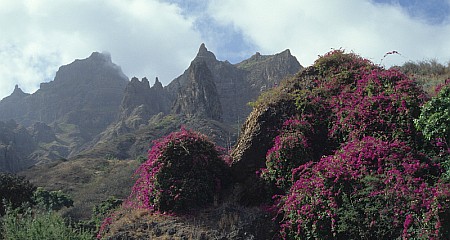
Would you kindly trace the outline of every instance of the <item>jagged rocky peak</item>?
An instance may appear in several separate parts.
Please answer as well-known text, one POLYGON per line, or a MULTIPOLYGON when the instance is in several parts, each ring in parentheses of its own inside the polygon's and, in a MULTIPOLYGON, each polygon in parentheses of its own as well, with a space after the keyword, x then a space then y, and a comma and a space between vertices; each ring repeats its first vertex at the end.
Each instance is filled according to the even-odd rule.
POLYGON ((217 60, 215 55, 212 52, 207 49, 204 43, 202 43, 197 54, 196 59, 201 59, 206 60, 208 59, 213 60, 217 60))
POLYGON ((219 97, 212 73, 205 62, 198 59, 193 61, 188 69, 187 84, 185 88, 179 89, 178 95, 173 108, 174 113, 184 115, 188 117, 204 117, 220 121, 222 120, 222 109, 219 97))
POLYGON ((140 80, 134 76, 126 87, 123 99, 122 100, 120 108, 119 120, 127 123, 128 127, 134 128, 138 125, 147 122, 150 118, 152 116, 161 112, 168 114, 171 103, 164 88, 156 77, 154 85, 150 87, 148 79, 144 77, 140 80), (133 123, 129 125, 130 119, 133 119, 133 123), (134 121, 139 118, 138 122, 134 121))
POLYGON ((128 85, 126 89, 126 93, 127 92, 131 90, 133 92, 140 91, 145 91, 145 89, 150 89, 150 87, 148 79, 144 77, 141 81, 136 77, 133 77, 128 85))
POLYGON ((14 99, 26 97, 27 96, 31 94, 25 93, 24 93, 20 87, 19 87, 16 83, 15 88, 10 96, 6 98, 14 98, 14 99))
POLYGON ((155 81, 152 87, 152 88, 159 89, 163 89, 163 85, 162 84, 159 80, 157 76, 155 79, 155 81))

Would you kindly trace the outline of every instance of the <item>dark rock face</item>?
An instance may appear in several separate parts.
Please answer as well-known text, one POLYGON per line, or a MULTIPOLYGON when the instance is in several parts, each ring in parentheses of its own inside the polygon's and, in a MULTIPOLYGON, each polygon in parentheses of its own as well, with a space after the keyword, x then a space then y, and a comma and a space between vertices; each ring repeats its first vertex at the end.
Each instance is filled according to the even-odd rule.
MULTIPOLYGON (((250 112, 251 108, 248 103, 255 100, 260 93, 266 89, 277 85, 282 80, 297 73, 302 67, 295 58, 291 55, 289 49, 276 55, 264 56, 257 53, 249 59, 235 65, 232 64, 227 61, 218 61, 213 53, 207 50, 203 43, 199 49, 197 56, 192 63, 204 61, 212 75, 212 81, 214 82, 222 111, 220 119, 225 123, 234 124, 239 124, 243 122, 250 112)), ((171 98, 175 100, 180 92, 185 92, 190 82, 189 77, 196 70, 203 70, 200 68, 193 69, 196 65, 191 63, 191 66, 180 76, 172 81, 166 88, 171 98)), ((183 105, 188 105, 188 102, 183 105)))
POLYGON ((213 76, 204 60, 198 59, 191 63, 191 65, 188 70, 188 74, 186 86, 181 90, 179 92, 174 104, 173 111, 174 113, 184 115, 190 118, 196 117, 201 118, 207 118, 220 121, 222 116, 222 109, 215 84, 213 80, 213 76))
POLYGON ((48 142, 54 141, 53 137, 48 128, 44 130, 42 125, 34 125, 37 121, 51 126, 56 137, 64 138, 65 146, 59 144, 58 148, 65 147, 64 153, 76 154, 81 146, 103 131, 116 117, 128 80, 119 67, 111 62, 109 54, 94 52, 88 59, 76 60, 70 64, 60 67, 53 81, 41 84, 39 90, 32 94, 24 94, 17 85, 12 94, 0 101, 0 120, 6 121, 13 119, 18 123, 26 127, 32 126, 35 138, 48 142))
POLYGON ((123 99, 121 103, 119 115, 119 121, 125 122, 128 127, 135 129, 141 124, 146 124, 151 117, 161 112, 164 113, 169 113, 171 104, 167 94, 157 77, 154 84, 151 88, 146 77, 140 81, 135 77, 131 79, 126 88, 123 99))
POLYGON ((6 121, 8 120, 22 118, 26 115, 30 107, 26 105, 26 100, 27 98, 30 94, 25 93, 20 89, 18 85, 16 85, 14 90, 12 94, 10 96, 3 98, 0 102, 0 120, 6 121))
POLYGON ((5 122, 0 121, 0 172, 17 172, 31 166, 36 162, 31 159, 29 159, 29 155, 35 150, 36 150, 37 146, 33 138, 25 128, 19 125, 12 120, 11 121, 5 122))
POLYGON ((30 132, 35 142, 49 143, 57 140, 57 139, 54 132, 52 128, 46 124, 41 122, 35 122, 30 128, 30 132))
POLYGON ((5 120, 14 119, 20 124, 27 126, 31 126, 35 121, 40 121, 48 124, 59 121, 65 118, 71 119, 67 116, 72 112, 93 114, 88 124, 94 125, 91 128, 97 128, 103 126, 114 119, 116 113, 122 97, 123 91, 127 83, 127 79, 118 66, 112 63, 109 55, 97 53, 93 53, 89 58, 81 60, 76 60, 72 63, 61 67, 56 74, 54 81, 41 84, 40 89, 33 94, 24 94, 17 87, 12 95, 4 99, 0 103, 0 120, 5 120), (18 105, 17 99, 21 100, 22 105, 18 105), (10 111, 15 108, 18 111, 10 111))
POLYGON ((233 150, 231 155, 234 160, 232 167, 234 176, 238 181, 244 181, 243 176, 252 176, 257 171, 264 167, 265 167, 265 159, 267 151, 272 147, 274 138, 278 135, 278 129, 282 126, 283 122, 293 115, 295 112, 295 99, 281 99, 268 106, 258 106, 252 111, 241 129, 241 133, 237 143, 233 150))

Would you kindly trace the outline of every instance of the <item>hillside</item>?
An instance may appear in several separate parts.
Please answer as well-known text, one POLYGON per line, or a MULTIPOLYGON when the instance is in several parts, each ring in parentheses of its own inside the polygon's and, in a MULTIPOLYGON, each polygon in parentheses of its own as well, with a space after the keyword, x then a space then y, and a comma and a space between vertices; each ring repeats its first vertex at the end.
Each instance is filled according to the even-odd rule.
MULTIPOLYGON (((38 163, 44 163, 69 158, 76 155, 85 144, 91 141, 106 128, 109 124, 115 120, 128 80, 117 65, 113 64, 109 55, 95 52, 88 58, 75 61, 59 68, 53 81, 41 84, 39 90, 32 94, 24 94, 17 85, 12 94, 0 101, 0 121, 15 121, 32 135, 34 134, 33 144, 28 144, 28 151, 18 152, 22 159, 15 169, 4 168, 7 171, 18 171, 38 163)), ((0 160, 1 168, 4 163, 0 160)))
MULTIPOLYGON (((68 151, 67 145, 73 144, 72 139, 80 134, 81 125, 67 124, 65 118, 50 124, 40 123, 41 131, 48 130, 47 143, 42 140, 36 141, 42 155, 24 154, 29 158, 34 156, 39 165, 20 172, 36 185, 52 190, 62 190, 75 197, 75 207, 65 213, 76 219, 87 219, 93 206, 110 196, 123 198, 127 195, 132 183, 131 177, 139 161, 145 159, 153 141, 174 131, 179 130, 181 126, 204 133, 220 146, 230 150, 239 135, 238 128, 251 110, 248 101, 255 101, 258 95, 264 90, 280 83, 282 79, 287 78, 302 68, 289 51, 269 56, 256 55, 245 61, 235 65, 217 60, 214 55, 202 44, 197 55, 185 72, 164 88, 157 78, 152 84, 145 78, 141 79, 133 78, 123 87, 122 98, 117 106, 113 120, 98 134, 92 136, 91 140, 80 145, 71 153, 61 154, 52 161, 43 161, 41 157, 46 153, 46 148, 68 151), (110 184, 108 176, 114 178, 118 186, 107 188, 110 184), (287 67, 284 63, 289 63, 287 67)), ((117 73, 118 66, 109 70, 117 73)), ((84 113, 79 111, 78 117, 82 117, 84 113)), ((96 63, 89 60, 86 64, 96 63)), ((64 71, 57 76, 63 76, 64 71)), ((92 78, 93 82, 100 81, 92 78)), ((27 131, 31 133, 31 127, 27 131)), ((36 162, 32 162, 27 168, 36 162)))
POLYGON ((312 236, 318 239, 370 239, 375 235, 383 239, 447 239, 450 231, 449 218, 450 207, 449 178, 449 138, 446 130, 450 125, 448 121, 449 85, 442 87, 439 95, 431 100, 416 81, 395 68, 385 69, 353 53, 348 54, 338 50, 320 57, 315 63, 261 96, 253 105, 253 109, 243 126, 238 142, 233 148, 230 187, 221 190, 219 200, 210 202, 200 209, 186 212, 170 209, 167 214, 160 212, 166 202, 161 202, 160 194, 168 193, 164 201, 180 198, 183 202, 190 197, 182 195, 184 191, 193 191, 189 187, 178 189, 178 181, 201 181, 203 177, 190 174, 189 169, 182 180, 178 180, 176 172, 158 175, 163 168, 177 164, 177 159, 170 156, 175 152, 179 156, 190 156, 189 142, 178 139, 173 141, 160 140, 157 150, 166 147, 170 150, 148 155, 149 159, 142 167, 155 167, 141 174, 136 183, 145 182, 144 189, 134 187, 130 196, 133 204, 121 206, 105 223, 102 233, 105 239, 148 238, 161 239, 307 239, 312 236), (167 175, 177 180, 164 188, 167 175), (178 147, 186 150, 187 155, 172 150, 178 147), (139 191, 147 196, 142 204, 139 191), (440 124, 435 124, 434 117, 441 119, 440 124), (425 110, 436 115, 423 114, 425 110), (265 221, 270 217, 273 224, 265 221), (435 131, 423 130, 429 128, 435 131))
MULTIPOLYGON (((83 145, 76 155, 38 164, 20 173, 37 186, 43 186, 49 190, 60 190, 73 196, 75 206, 59 212, 75 220, 86 220, 91 217, 92 209, 111 196, 130 200, 109 217, 101 233, 107 239, 168 239, 246 239, 301 238, 311 234, 327 238, 334 236, 352 239, 377 233, 387 239, 402 237, 407 238, 420 234, 432 237, 446 235, 450 227, 442 223, 447 222, 450 194, 445 190, 450 183, 448 163, 448 136, 440 136, 438 131, 422 130, 429 125, 426 115, 421 114, 423 104, 443 102, 428 97, 414 78, 420 77, 425 82, 430 73, 420 75, 397 68, 385 69, 357 55, 337 50, 320 57, 315 64, 292 75, 286 73, 297 67, 288 50, 272 56, 262 56, 257 53, 249 59, 235 65, 217 60, 202 44, 198 54, 184 73, 164 88, 157 78, 151 87, 148 79, 132 78, 125 88, 116 118, 99 134, 83 145), (195 165, 207 160, 211 151, 202 152, 186 144, 199 144, 198 140, 183 131, 175 135, 180 128, 199 131, 216 144, 230 150, 231 158, 220 156, 231 166, 222 172, 231 174, 219 181, 200 168, 196 170, 195 165), (191 163, 182 165, 184 169, 143 178, 158 182, 159 191, 142 190, 152 203, 136 208, 136 182, 148 173, 156 173, 169 160, 167 167, 178 165, 177 159, 191 159, 191 163), (192 209, 157 209, 162 199, 152 194, 166 193, 177 202, 197 196, 192 209), (223 110, 233 96, 235 102, 244 101, 229 89, 247 88, 247 94, 261 95, 229 115, 223 110), (166 153, 176 155, 175 159, 161 153, 148 155, 149 160, 141 165, 147 158, 147 150, 169 144, 166 153), (238 134, 241 116, 247 107, 253 107, 238 134), (142 172, 143 166, 151 166, 156 157, 162 164, 142 172), (207 184, 218 187, 213 195, 203 196, 208 190, 207 184), (420 227, 424 220, 433 224, 431 230, 420 227), (183 136, 188 142, 175 137, 171 144, 165 136, 183 136), (199 193, 182 196, 182 193, 200 189, 199 193), (319 224, 324 227, 319 231, 312 224, 319 224), (235 86, 230 83, 237 79, 242 82, 235 86), (318 211, 323 217, 323 221, 315 217, 318 211), (229 79, 229 84, 222 84, 222 79, 229 79), (420 125, 416 124, 416 119, 422 119, 420 125), (279 79, 271 83, 275 75, 279 79)), ((47 152, 42 143, 56 143, 60 135, 50 126, 39 121, 26 128, 12 120, 2 124, 1 150, 10 157, 3 160, 9 171, 34 164, 22 156, 43 156, 47 152), (20 148, 23 144, 29 148, 20 148)), ((8 99, 22 99, 30 96, 17 87, 8 99)), ((427 111, 438 111, 429 107, 427 111)))

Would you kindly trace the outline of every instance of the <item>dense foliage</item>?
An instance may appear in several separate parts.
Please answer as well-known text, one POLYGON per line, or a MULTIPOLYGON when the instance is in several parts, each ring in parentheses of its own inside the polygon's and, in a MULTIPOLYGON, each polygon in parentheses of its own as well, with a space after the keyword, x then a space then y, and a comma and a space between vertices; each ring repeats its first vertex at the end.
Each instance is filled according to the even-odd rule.
POLYGON ((67 225, 65 221, 61 216, 54 212, 48 211, 34 210, 30 208, 24 210, 19 208, 14 209, 8 208, 2 220, 1 225, 1 231, 0 238, 11 240, 25 240, 23 239, 32 240, 84 240, 93 239, 92 233, 77 229, 67 225))
MULTIPOLYGON (((448 227, 442 227, 448 220, 450 193, 441 168, 446 163, 441 159, 448 159, 449 152, 441 152, 439 157, 427 148, 428 144, 421 133, 422 128, 416 129, 414 124, 421 111, 421 106, 429 99, 417 83, 396 69, 386 70, 354 54, 347 54, 337 49, 321 57, 293 80, 300 82, 310 81, 310 85, 293 90, 296 100, 297 114, 282 126, 272 148, 267 153, 266 168, 262 170, 263 178, 272 182, 286 193, 279 196, 276 205, 282 218, 281 225, 282 237, 289 239, 330 239, 334 238, 367 239, 375 235, 383 239, 438 239, 445 235, 448 227)), ((444 95, 440 95, 440 108, 432 107, 441 116, 445 116, 450 108, 443 106, 444 95)), ((430 128, 445 127, 445 123, 438 126, 426 119, 430 128)), ((425 111, 430 107, 424 106, 422 115, 428 117, 431 113, 425 111)), ((442 135, 433 135, 433 139, 446 139, 442 135)))
POLYGON ((427 140, 437 140, 449 146, 450 142, 450 84, 445 86, 441 87, 436 97, 434 97, 423 106, 419 118, 415 121, 416 127, 422 131, 427 140))
POLYGON ((387 142, 371 137, 366 137, 361 140, 349 142, 334 154, 323 158, 315 164, 305 164, 296 169, 295 173, 298 179, 292 187, 287 195, 282 197, 282 210, 288 220, 283 224, 284 236, 288 238, 308 238, 329 239, 334 238, 367 239, 375 235, 381 239, 394 239, 400 236, 408 238, 437 239, 442 235, 440 214, 448 210, 448 186, 443 187, 430 183, 438 171, 437 166, 433 164, 424 156, 414 152, 406 143, 398 141, 387 142))
POLYGON ((92 233, 68 226, 63 217, 54 211, 59 210, 64 207, 69 207, 73 206, 73 200, 66 194, 61 191, 48 191, 41 188, 37 188, 23 177, 8 173, 0 173, 0 197, 2 201, 0 205, 0 212, 2 216, 0 219, 0 239, 9 239, 14 240, 31 239, 68 239, 72 240, 83 239, 92 239, 92 233))
POLYGON ((131 199, 137 201, 138 206, 156 211, 169 212, 184 212, 191 209, 204 206, 213 202, 214 198, 227 183, 228 173, 228 168, 219 149, 203 135, 184 129, 178 132, 174 132, 167 136, 154 142, 154 144, 148 155, 148 160, 138 168, 136 172, 139 176, 132 190, 131 199))
POLYGON ((58 191, 48 191, 42 188, 43 187, 38 187, 34 193, 33 194, 33 200, 35 204, 44 208, 44 209, 56 211, 61 209, 64 207, 72 207, 73 205, 73 201, 71 197, 60 190, 58 191))
POLYGON ((438 94, 429 101, 422 107, 420 117, 414 121, 417 129, 421 130, 424 136, 429 142, 428 146, 426 148, 426 152, 437 162, 441 164, 445 171, 442 178, 442 179, 450 183, 450 86, 448 83, 437 87, 438 94))
POLYGON ((11 204, 13 208, 18 207, 25 203, 32 202, 33 194, 36 188, 28 181, 23 177, 8 173, 0 173, 0 215, 3 215, 5 212, 4 203, 11 204))
POLYGON ((310 140, 312 133, 311 125, 307 122, 296 119, 290 119, 285 122, 281 131, 281 134, 276 137, 274 141, 274 145, 267 153, 266 167, 262 172, 262 177, 273 182, 281 189, 288 190, 292 184, 292 180, 290 176, 291 171, 298 166, 313 160, 313 151, 312 144, 310 140))

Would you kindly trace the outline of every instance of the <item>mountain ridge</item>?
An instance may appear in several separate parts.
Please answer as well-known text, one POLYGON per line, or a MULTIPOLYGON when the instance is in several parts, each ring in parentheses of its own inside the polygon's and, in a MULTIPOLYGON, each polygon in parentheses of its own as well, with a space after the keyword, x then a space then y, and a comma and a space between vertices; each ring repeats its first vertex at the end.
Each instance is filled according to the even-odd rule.
POLYGON ((147 78, 138 79, 134 77, 129 80, 117 65, 113 63, 109 54, 94 52, 86 59, 78 59, 69 64, 60 67, 53 81, 41 84, 39 89, 34 94, 26 94, 17 85, 11 95, 0 101, 0 121, 7 121, 12 118, 19 124, 27 127, 36 147, 32 153, 26 153, 24 159, 34 163, 47 163, 60 159, 71 159, 80 154, 98 157, 100 153, 117 157, 121 159, 144 155, 152 140, 177 129, 182 125, 200 130, 224 147, 228 148, 236 141, 239 126, 251 111, 247 103, 254 100, 263 90, 276 84, 286 77, 293 75, 302 68, 296 59, 286 50, 279 54, 264 56, 258 53, 238 64, 232 64, 227 61, 219 61, 214 54, 206 48, 205 44, 201 44, 195 57, 188 68, 178 77, 164 87, 157 77, 151 87, 147 78), (120 151, 111 150, 118 144, 120 151), (159 133, 154 135, 151 131, 159 133))

